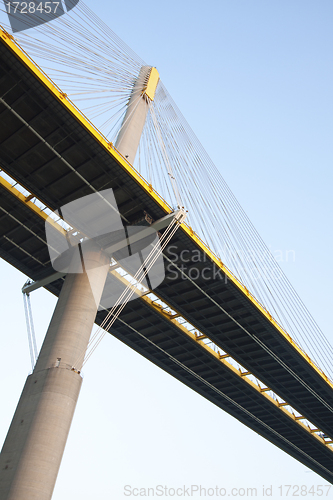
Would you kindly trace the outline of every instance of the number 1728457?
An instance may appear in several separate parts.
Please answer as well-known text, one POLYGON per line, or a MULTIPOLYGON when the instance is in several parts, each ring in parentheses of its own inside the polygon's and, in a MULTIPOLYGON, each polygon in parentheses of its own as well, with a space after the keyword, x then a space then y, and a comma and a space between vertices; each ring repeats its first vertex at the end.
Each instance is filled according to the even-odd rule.
POLYGON ((41 2, 37 3, 33 2, 6 2, 7 14, 14 14, 18 13, 25 14, 36 14, 40 13, 47 14, 51 14, 49 13, 55 14, 61 2, 55 2, 52 1, 48 2, 41 2))
POLYGON ((301 497, 309 496, 316 497, 328 497, 332 485, 319 485, 315 486, 299 485, 280 485, 278 488, 280 496, 301 497))

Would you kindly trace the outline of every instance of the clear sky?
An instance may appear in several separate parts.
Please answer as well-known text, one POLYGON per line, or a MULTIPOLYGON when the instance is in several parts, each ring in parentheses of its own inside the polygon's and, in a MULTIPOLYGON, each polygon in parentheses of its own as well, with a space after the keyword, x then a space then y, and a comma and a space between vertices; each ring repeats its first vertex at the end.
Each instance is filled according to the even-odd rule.
MULTIPOLYGON (((305 0, 242 0, 145 2, 111 2, 86 0, 87 4, 133 49, 148 63, 157 67, 165 85, 268 245, 284 257, 289 249, 294 251, 295 258, 280 262, 290 280, 329 339, 333 342, 331 322, 333 272, 331 262, 332 246, 332 125, 333 115, 332 90, 333 2, 326 0, 317 2, 305 0)), ((272 498, 280 498, 279 485, 325 485, 325 481, 277 448, 110 336, 106 337, 84 369, 84 381, 53 499, 107 500, 124 498, 124 486, 141 487, 197 485, 208 488, 245 488, 256 487, 260 498, 263 486, 272 488, 272 498)), ((1 285, 0 294, 1 322, 1 385, 0 442, 4 438, 30 366, 21 288, 26 277, 0 260, 1 285)), ((40 346, 55 304, 55 298, 42 289, 31 294, 38 341, 40 346)))

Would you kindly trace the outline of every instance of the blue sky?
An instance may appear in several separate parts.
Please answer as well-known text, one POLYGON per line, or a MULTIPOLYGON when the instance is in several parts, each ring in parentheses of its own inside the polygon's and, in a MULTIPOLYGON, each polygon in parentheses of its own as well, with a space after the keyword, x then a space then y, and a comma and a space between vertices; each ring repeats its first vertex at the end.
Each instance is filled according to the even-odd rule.
MULTIPOLYGON (((128 1, 120 3, 86 0, 87 4, 134 50, 148 63, 157 67, 165 85, 271 250, 294 250, 295 258, 281 264, 292 283, 329 339, 333 341, 331 325, 332 279, 332 123, 332 30, 333 6, 332 2, 255 0, 213 1, 170 1, 166 3, 128 1)), ((210 487, 242 488, 257 487, 260 497, 263 485, 273 487, 273 498, 279 498, 279 484, 318 486, 327 483, 290 457, 108 335, 85 368, 83 385, 53 499, 57 500, 79 496, 81 500, 123 498, 124 485, 151 487, 161 484, 171 487, 195 484, 210 487)), ((4 438, 30 366, 21 288, 26 278, 1 260, 2 363, 1 370, 3 409, 0 416, 0 441, 4 438)), ((32 293, 32 303, 38 338, 40 345, 56 300, 44 290, 32 293)))

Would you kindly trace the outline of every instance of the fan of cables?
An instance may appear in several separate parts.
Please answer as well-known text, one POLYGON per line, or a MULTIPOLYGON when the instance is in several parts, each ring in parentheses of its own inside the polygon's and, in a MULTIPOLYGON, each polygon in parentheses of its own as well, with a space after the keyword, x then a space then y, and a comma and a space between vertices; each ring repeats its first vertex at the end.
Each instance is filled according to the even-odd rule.
POLYGON ((168 202, 172 197, 170 174, 170 164, 183 203, 189 213, 187 221, 200 237, 280 324, 327 374, 332 380, 333 376, 331 360, 333 353, 333 348, 303 303, 269 249, 260 236, 214 164, 167 91, 160 81, 154 101, 150 105, 150 112, 140 144, 140 154, 135 164, 140 173, 151 182, 154 187, 168 202))
MULTIPOLYGON (((81 0, 76 7, 65 15, 52 21, 15 34, 15 39, 40 66, 43 70, 67 95, 86 115, 90 120, 95 122, 101 132, 108 137, 116 137, 120 126, 133 85, 143 64, 142 60, 110 29, 81 0)), ((11 31, 10 26, 3 23, 6 30, 11 31)), ((26 22, 29 26, 29 16, 26 22)))

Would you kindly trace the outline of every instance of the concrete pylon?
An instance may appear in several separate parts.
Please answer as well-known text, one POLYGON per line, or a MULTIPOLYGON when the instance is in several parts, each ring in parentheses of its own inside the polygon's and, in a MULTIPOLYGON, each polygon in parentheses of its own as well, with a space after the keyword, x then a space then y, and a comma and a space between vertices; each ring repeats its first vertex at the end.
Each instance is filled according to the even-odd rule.
POLYGON ((155 92, 159 79, 159 75, 155 67, 143 66, 135 83, 131 94, 121 128, 116 141, 115 146, 126 159, 133 165, 136 154, 149 108, 149 99, 151 102, 154 98, 155 92))
MULTIPOLYGON (((69 431, 82 382, 80 370, 108 273, 111 258, 99 248, 92 243, 84 251, 84 267, 88 272, 67 275, 61 292, 33 373, 27 379, 0 455, 0 500, 50 500, 52 495, 69 431)), ((148 99, 153 100, 159 77, 156 68, 143 67, 133 89, 116 147, 130 162, 134 161, 148 109, 148 99)))
POLYGON ((87 273, 67 275, 33 373, 28 377, 0 455, 0 500, 47 500, 51 499, 82 381, 79 371, 82 366, 76 365, 77 371, 71 369, 86 349, 97 312, 96 297, 101 298, 110 263, 110 257, 97 248, 85 253, 85 263, 89 268, 89 279, 87 273))

